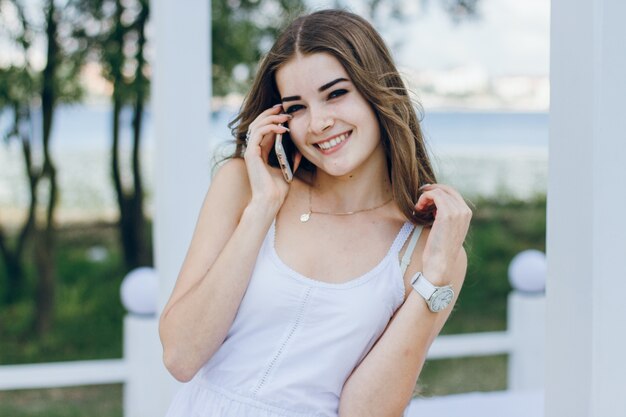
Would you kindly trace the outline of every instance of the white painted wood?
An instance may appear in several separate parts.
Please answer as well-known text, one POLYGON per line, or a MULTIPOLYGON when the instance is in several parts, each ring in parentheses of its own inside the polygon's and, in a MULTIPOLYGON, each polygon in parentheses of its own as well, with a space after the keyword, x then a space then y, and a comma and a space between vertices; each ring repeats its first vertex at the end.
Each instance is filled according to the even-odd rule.
POLYGON ((509 295, 507 313, 508 319, 507 330, 511 336, 512 349, 509 355, 508 366, 508 389, 516 391, 527 390, 536 390, 544 388, 545 358, 545 296, 541 294, 532 294, 517 292, 513 292, 509 295))
POLYGON ((13 365, 0 365, 0 390, 11 390, 41 388, 104 384, 123 383, 127 376, 127 369, 125 361, 121 359, 106 360, 80 361, 35 364, 13 365))
POLYGON ((626 417, 625 377, 626 373, 626 303, 624 299, 626 292, 626 117, 624 113, 624 101, 626 97, 626 26, 623 21, 626 14, 626 3, 622 0, 606 0, 597 3, 596 32, 594 53, 596 67, 594 73, 595 83, 593 153, 594 182, 592 195, 594 203, 593 218, 594 231, 593 246, 593 313, 592 332, 593 340, 591 417, 626 417))
POLYGON ((512 339, 507 332, 484 332, 482 333, 477 333, 453 335, 443 335, 436 338, 428 353, 428 359, 440 359, 460 357, 485 356, 503 354, 509 353, 513 347, 512 339))
POLYGON ((589 409, 589 395, 591 387, 591 343, 592 307, 591 303, 592 285, 592 268, 591 261, 593 228, 591 221, 593 202, 589 195, 593 186, 590 140, 593 136, 593 83, 590 78, 593 72, 593 17, 591 0, 553 0, 551 19, 551 92, 547 229, 548 278, 546 284, 547 305, 546 368, 546 417, 586 417, 589 409))
POLYGON ((626 288, 626 166, 624 159, 626 152, 626 118, 623 114, 623 102, 626 92, 624 77, 626 73, 626 27, 622 21, 626 11, 626 3, 622 0, 553 0, 551 38, 551 93, 547 244, 548 266, 547 298, 546 399, 546 417, 623 417, 626 413, 626 399, 623 380, 626 369, 623 353, 626 349, 626 304, 623 300, 626 288))
POLYGON ((511 391, 477 392, 430 397, 417 397, 412 400, 406 410, 404 417, 429 417, 433 416, 442 417, 543 417, 543 393, 540 389, 535 391, 511 391))
POLYGON ((208 186, 211 170, 209 121, 210 123, 210 15, 209 2, 198 0, 190 1, 183 4, 166 0, 153 0, 154 43, 155 53, 152 87, 156 144, 155 159, 155 262, 162 286, 160 290, 161 306, 167 301, 190 241, 200 207, 208 186))
POLYGON ((167 380, 168 376, 165 369, 161 364, 161 350, 154 347, 159 345, 158 330, 158 317, 141 316, 129 314, 124 319, 124 357, 127 367, 127 375, 124 386, 123 407, 125 417, 148 417, 164 415, 163 404, 159 401, 155 401, 155 390, 158 386, 159 381, 167 380))
MULTIPOLYGON (((155 50, 153 63, 152 101, 155 129, 155 208, 154 231, 155 265, 159 278, 159 312, 168 299, 189 244, 203 198, 208 187, 211 169, 209 121, 210 117, 211 80, 210 57, 210 1, 194 0, 181 3, 167 0, 152 0, 153 43, 155 50)), ((158 415, 164 415, 177 385, 172 377, 165 376, 155 382, 152 400, 157 403, 158 415)), ((163 366, 160 360, 152 366, 163 366)), ((152 347, 160 350, 162 346, 158 344, 152 347)))

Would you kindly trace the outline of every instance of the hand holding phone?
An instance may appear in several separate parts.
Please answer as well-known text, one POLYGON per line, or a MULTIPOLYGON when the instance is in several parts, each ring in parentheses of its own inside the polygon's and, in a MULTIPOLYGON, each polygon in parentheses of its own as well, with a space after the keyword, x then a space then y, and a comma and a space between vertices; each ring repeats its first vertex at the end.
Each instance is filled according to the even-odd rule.
POLYGON ((293 173, 292 169, 288 160, 287 154, 284 147, 282 142, 283 136, 282 134, 278 133, 275 139, 274 148, 278 161, 279 166, 283 174, 284 179, 288 183, 292 182, 293 178, 293 173))

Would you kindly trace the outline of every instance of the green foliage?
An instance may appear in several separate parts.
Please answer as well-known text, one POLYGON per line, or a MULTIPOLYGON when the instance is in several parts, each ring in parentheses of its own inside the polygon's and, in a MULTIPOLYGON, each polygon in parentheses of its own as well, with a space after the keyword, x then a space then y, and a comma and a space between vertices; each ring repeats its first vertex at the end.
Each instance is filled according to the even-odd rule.
POLYGON ((89 33, 88 46, 89 58, 98 62, 102 68, 102 76, 113 84, 115 97, 121 100, 124 104, 133 102, 138 96, 143 100, 149 95, 149 79, 147 75, 148 71, 144 56, 144 32, 145 24, 150 12, 150 5, 148 0, 74 0, 76 4, 76 9, 86 22, 79 26, 81 33, 89 33))
POLYGON ((82 417, 86 416, 109 417, 122 417, 122 393, 123 389, 122 385, 103 385, 86 387, 55 389, 0 392, 0 416, 15 417, 82 417))
MULTIPOLYGON (((41 45, 36 41, 48 42, 47 36, 46 15, 53 1, 47 0, 41 8, 28 8, 28 14, 23 1, 11 0, 3 2, 2 10, 5 14, 2 20, 12 21, 13 30, 1 33, 4 42, 12 48, 12 59, 3 61, 3 65, 0 69, 0 85, 11 87, 11 96, 24 104, 35 106, 39 103, 42 81, 42 71, 32 58, 41 54, 41 45), (16 77, 14 72, 21 72, 20 76, 16 77), (11 79, 19 82, 11 84, 11 79)), ((56 64, 53 85, 56 101, 68 103, 75 102, 83 97, 83 89, 80 83, 80 72, 87 56, 89 40, 82 23, 84 20, 76 8, 77 0, 69 0, 55 7, 52 21, 56 28, 55 40, 59 48, 46 55, 47 59, 54 60, 56 64)))
MULTIPOLYGON (((249 87, 259 61, 272 45, 280 31, 297 16, 307 12, 306 1, 300 0, 212 0, 212 78, 214 96, 224 96, 230 93, 245 93, 249 87)), ((405 2, 401 0, 366 0, 366 16, 380 31, 401 24, 411 24, 417 16, 407 15, 405 2)), ((436 0, 439 4, 456 24, 479 16, 479 0, 436 0)), ((335 0, 335 7, 350 9, 353 2, 342 0, 335 0)), ((393 46, 400 47, 405 41, 395 41, 393 46)), ((421 0, 424 6, 435 0, 421 0)))
POLYGON ((296 16, 302 13, 305 9, 305 2, 301 0, 215 0, 211 2, 212 8, 212 57, 213 95, 222 96, 235 92, 244 93, 248 88, 257 64, 263 54, 268 51, 281 29, 296 16))
MULTIPOLYGON (((507 296, 511 290, 507 273, 508 266, 513 257, 522 250, 531 249, 545 250, 546 212, 546 196, 540 196, 530 201, 520 201, 503 198, 490 200, 480 199, 475 202, 474 215, 466 245, 468 257, 468 268, 464 286, 454 311, 445 326, 442 333, 447 334, 506 330, 507 296)), ((418 393, 425 396, 442 395, 473 391, 494 391, 507 389, 507 355, 489 357, 444 359, 446 360, 427 361, 418 381, 418 393)))
POLYGON ((0 109, 11 108, 16 104, 29 103, 35 93, 40 91, 39 81, 29 69, 13 65, 5 67, 0 67, 0 109))
POLYGON ((513 257, 522 250, 535 249, 545 252, 546 206, 545 195, 530 201, 502 200, 490 200, 480 199, 475 202, 474 214, 466 244, 466 249, 468 256, 468 269, 462 292, 454 312, 444 328, 444 333, 452 333, 499 330, 505 329, 507 295, 511 290, 507 273, 509 264, 513 257))
MULTIPOLYGON (((123 264, 114 225, 90 225, 86 227, 67 227, 59 230, 58 268, 59 276, 55 305, 56 325, 50 333, 42 337, 33 335, 29 326, 35 307, 33 300, 24 300, 14 305, 0 308, 0 364, 13 363, 27 363, 121 357, 122 341, 122 321, 124 310, 120 301, 119 290, 124 274, 123 264), (88 254, 93 247, 103 247, 109 255, 101 262, 90 260, 88 254)), ((32 286, 35 270, 31 267, 26 270, 28 281, 32 286)), ((0 269, 0 282, 3 278, 4 271, 0 269)))

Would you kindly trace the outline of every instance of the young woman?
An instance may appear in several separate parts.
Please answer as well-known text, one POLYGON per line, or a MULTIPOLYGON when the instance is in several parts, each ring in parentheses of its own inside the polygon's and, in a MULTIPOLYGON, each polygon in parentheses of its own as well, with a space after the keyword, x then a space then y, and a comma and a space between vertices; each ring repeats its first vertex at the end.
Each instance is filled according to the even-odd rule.
POLYGON ((460 195, 449 186, 436 184, 411 100, 382 39, 364 19, 345 11, 325 10, 298 18, 284 31, 263 61, 235 124, 237 151, 216 173, 203 205, 192 241, 172 295, 161 316, 160 329, 166 366, 176 379, 186 382, 172 404, 168 416, 245 417, 308 416, 398 416, 406 409, 429 347, 449 315, 464 278, 467 260, 462 246, 472 213, 460 195), (287 183, 280 169, 269 164, 277 137, 294 142, 293 181, 287 183))

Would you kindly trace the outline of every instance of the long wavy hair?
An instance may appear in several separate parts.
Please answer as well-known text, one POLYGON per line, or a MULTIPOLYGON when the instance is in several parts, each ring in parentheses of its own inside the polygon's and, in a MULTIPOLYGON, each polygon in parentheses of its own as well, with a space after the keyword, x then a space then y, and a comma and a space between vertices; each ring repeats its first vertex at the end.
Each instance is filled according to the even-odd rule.
MULTIPOLYGON (((238 116, 229 124, 236 142, 235 152, 229 157, 242 157, 245 150, 245 137, 249 125, 261 112, 281 101, 275 78, 276 72, 286 63, 298 54, 329 53, 342 64, 356 88, 371 105, 377 118, 388 166, 394 200, 406 218, 417 224, 430 224, 433 220, 432 212, 414 212, 414 206, 420 194, 419 186, 437 182, 427 152, 416 112, 408 91, 398 72, 388 49, 379 34, 366 20, 355 14, 342 10, 330 9, 316 12, 296 18, 282 33, 260 64, 250 91, 245 98, 238 116)), ((314 171, 316 167, 304 158, 300 169, 314 171)))

